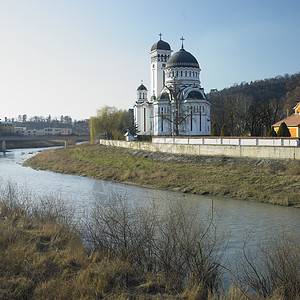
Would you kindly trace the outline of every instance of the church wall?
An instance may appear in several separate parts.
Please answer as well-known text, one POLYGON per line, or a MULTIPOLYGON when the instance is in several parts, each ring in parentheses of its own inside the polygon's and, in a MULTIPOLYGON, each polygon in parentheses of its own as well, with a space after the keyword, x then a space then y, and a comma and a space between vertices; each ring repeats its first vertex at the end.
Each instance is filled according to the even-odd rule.
POLYGON ((158 152, 164 152, 178 154, 198 155, 217 156, 244 157, 260 158, 283 159, 293 159, 300 160, 300 147, 294 146, 252 146, 230 145, 207 145, 175 144, 148 143, 146 142, 130 142, 111 140, 100 140, 100 144, 110 146, 114 146, 142 150, 158 152))

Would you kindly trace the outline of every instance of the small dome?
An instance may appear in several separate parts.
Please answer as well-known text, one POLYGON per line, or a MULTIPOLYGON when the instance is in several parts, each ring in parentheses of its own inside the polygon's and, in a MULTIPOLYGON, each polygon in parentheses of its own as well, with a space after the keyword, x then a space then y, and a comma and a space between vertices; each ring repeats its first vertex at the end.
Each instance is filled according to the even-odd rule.
POLYGON ((179 51, 173 54, 167 63, 167 68, 182 67, 188 67, 199 68, 199 65, 196 59, 192 54, 188 52, 183 49, 180 49, 179 51))
POLYGON ((162 40, 159 40, 157 43, 153 44, 152 48, 151 46, 151 51, 156 50, 167 50, 171 51, 171 49, 170 45, 166 42, 162 40))
POLYGON ((137 88, 137 92, 138 91, 146 90, 147 92, 147 88, 142 84, 137 88))
POLYGON ((170 96, 169 93, 165 92, 162 92, 160 96, 159 95, 158 100, 170 100, 170 96))

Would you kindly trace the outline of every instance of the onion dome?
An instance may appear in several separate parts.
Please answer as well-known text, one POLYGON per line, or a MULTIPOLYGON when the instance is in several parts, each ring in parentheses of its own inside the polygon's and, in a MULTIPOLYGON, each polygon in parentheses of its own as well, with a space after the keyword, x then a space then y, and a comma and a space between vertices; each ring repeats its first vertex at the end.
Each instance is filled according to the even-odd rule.
POLYGON ((151 48, 151 51, 156 50, 167 50, 171 51, 171 49, 170 45, 166 42, 160 39, 157 43, 153 44, 151 48))
POLYGON ((137 89, 137 91, 142 91, 143 90, 147 91, 147 89, 142 83, 137 89))
POLYGON ((199 65, 195 57, 190 53, 186 51, 182 48, 177 52, 173 54, 167 63, 166 68, 183 67, 188 67, 199 68, 199 65))

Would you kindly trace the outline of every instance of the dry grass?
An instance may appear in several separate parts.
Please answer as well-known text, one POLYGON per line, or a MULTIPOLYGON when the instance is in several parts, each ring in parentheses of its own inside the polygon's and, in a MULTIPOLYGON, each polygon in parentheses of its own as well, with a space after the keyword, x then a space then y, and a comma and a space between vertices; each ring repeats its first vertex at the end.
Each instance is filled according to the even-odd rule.
POLYGON ((85 144, 75 148, 50 150, 41 153, 27 161, 26 165, 39 169, 46 169, 56 172, 88 176, 100 179, 137 184, 145 186, 178 191, 186 193, 218 195, 246 200, 248 199, 282 205, 300 205, 300 166, 299 162, 283 161, 260 165, 261 160, 231 159, 221 159, 210 162, 190 159, 192 161, 171 159, 163 161, 150 158, 146 155, 142 156, 126 150, 98 145, 91 145, 85 144))
POLYGON ((261 288, 253 284, 253 276, 249 260, 244 264, 248 281, 238 281, 226 291, 219 290, 217 282, 220 278, 218 274, 209 275, 212 269, 219 268, 220 236, 215 234, 215 228, 212 222, 203 221, 204 228, 196 226, 190 210, 186 211, 180 203, 167 207, 159 220, 156 210, 132 208, 122 201, 120 205, 106 206, 106 210, 94 208, 93 219, 87 219, 85 228, 89 231, 79 231, 69 225, 69 215, 60 203, 51 198, 40 202, 43 206, 39 208, 31 201, 24 202, 25 196, 10 185, 0 191, 0 299, 155 299, 187 299, 230 300, 246 299, 293 300, 299 298, 300 287, 299 278, 299 243, 287 236, 275 238, 273 242, 259 249, 258 255, 267 267, 262 270, 258 267, 261 261, 250 261, 256 268, 255 276, 269 276, 276 283, 269 288, 265 298, 260 295, 261 288), (92 237, 93 247, 87 249, 83 242, 88 236, 92 237), (248 286, 253 289, 249 293, 248 286), (158 232, 152 230, 156 227, 158 232))

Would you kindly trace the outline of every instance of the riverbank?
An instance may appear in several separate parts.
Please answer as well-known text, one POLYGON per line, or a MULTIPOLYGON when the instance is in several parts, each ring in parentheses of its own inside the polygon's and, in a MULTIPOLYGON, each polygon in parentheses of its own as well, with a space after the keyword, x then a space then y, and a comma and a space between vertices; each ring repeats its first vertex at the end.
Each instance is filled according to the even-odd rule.
POLYGON ((96 144, 85 144, 76 147, 50 150, 42 152, 26 161, 25 165, 38 169, 50 170, 54 172, 87 176, 95 178, 132 184, 161 189, 204 195, 211 195, 231 197, 243 200, 249 200, 281 205, 300 207, 300 165, 299 161, 285 160, 255 159, 199 156, 182 155, 143 151, 103 146, 96 144))
MULTIPOLYGON (((65 145, 65 141, 63 140, 56 140, 50 141, 45 140, 37 141, 27 141, 21 140, 23 141, 6 141, 6 148, 9 149, 13 149, 32 148, 41 148, 50 147, 63 146, 65 145)), ((70 140, 68 143, 70 145, 75 145, 75 141, 70 140)), ((0 146, 0 150, 2 150, 1 148, 1 144, 0 146)))
POLYGON ((172 201, 164 204, 160 207, 155 204, 144 207, 133 206, 119 197, 112 203, 95 202, 91 213, 82 215, 82 222, 74 223, 73 207, 62 199, 51 196, 36 197, 10 183, 0 186, 0 268, 1 272, 0 285, 0 299, 164 299, 193 300, 191 299, 230 300, 235 299, 244 300, 248 299, 259 300, 298 299, 300 291, 299 272, 299 240, 290 232, 276 232, 270 241, 263 239, 257 247, 245 244, 246 254, 243 258, 242 250, 239 254, 239 268, 223 257, 228 246, 228 227, 219 232, 215 217, 218 213, 212 206, 211 213, 203 216, 197 202, 192 206, 186 207, 183 202, 172 201), (235 279, 231 286, 224 290, 227 275, 235 279), (257 282, 257 278, 266 278, 266 280, 257 282), (274 283, 269 287, 270 279, 274 283))

